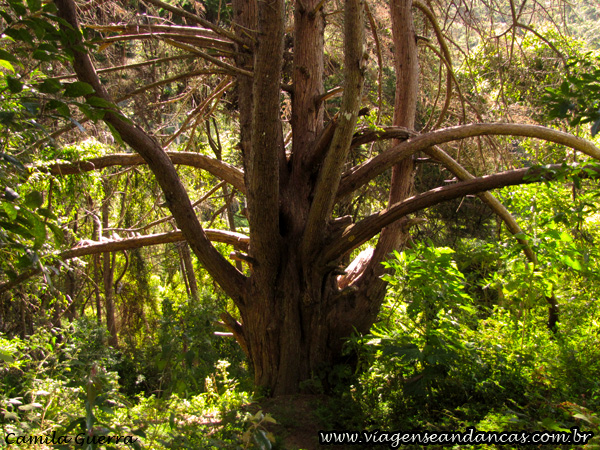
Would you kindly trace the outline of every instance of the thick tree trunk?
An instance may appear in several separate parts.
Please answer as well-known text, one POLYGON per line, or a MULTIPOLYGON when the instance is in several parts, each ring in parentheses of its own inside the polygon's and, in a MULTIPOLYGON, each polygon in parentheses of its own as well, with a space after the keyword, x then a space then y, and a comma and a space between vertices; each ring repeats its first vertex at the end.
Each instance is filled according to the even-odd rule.
POLYGON ((242 315, 244 334, 254 371, 255 384, 266 389, 268 395, 279 395, 296 393, 302 381, 308 380, 328 369, 340 357, 345 338, 350 337, 358 325, 358 331, 367 331, 372 322, 354 320, 365 315, 358 313, 351 294, 339 292, 336 286, 336 273, 328 269, 313 271, 314 280, 304 280, 305 268, 299 263, 300 246, 291 254, 287 254, 272 297, 265 314, 264 305, 245 308, 242 315))

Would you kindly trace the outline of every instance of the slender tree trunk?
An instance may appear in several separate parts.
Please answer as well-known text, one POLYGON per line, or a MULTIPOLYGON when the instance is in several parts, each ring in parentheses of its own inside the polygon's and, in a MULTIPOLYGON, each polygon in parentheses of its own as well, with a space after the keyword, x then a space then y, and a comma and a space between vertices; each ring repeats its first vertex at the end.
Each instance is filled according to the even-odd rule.
POLYGON ((186 278, 190 296, 194 302, 198 303, 198 287, 192 259, 188 244, 185 241, 179 248, 184 270, 183 275, 186 278))
MULTIPOLYGON (((109 333, 109 345, 113 347, 118 347, 118 339, 115 312, 114 285, 115 253, 103 253, 103 278, 104 296, 106 312, 106 323, 109 333)), ((109 227, 110 204, 110 186, 108 182, 104 182, 103 185, 105 193, 105 197, 102 204, 102 224, 103 236, 109 237, 105 230, 109 227)))
MULTIPOLYGON (((102 303, 100 289, 100 268, 101 256, 99 253, 93 255, 94 277, 94 284, 93 288, 94 292, 97 320, 98 325, 102 325, 102 303)), ((102 232, 102 224, 100 220, 96 215, 92 213, 93 227, 93 235, 92 239, 97 242, 101 242, 102 232)), ((91 211, 93 206, 91 198, 88 198, 88 202, 91 211)))

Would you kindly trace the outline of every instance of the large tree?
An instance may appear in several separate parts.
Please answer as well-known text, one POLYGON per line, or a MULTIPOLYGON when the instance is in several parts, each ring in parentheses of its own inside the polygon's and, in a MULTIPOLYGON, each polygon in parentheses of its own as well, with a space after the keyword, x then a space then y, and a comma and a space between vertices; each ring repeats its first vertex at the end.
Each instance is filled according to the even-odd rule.
MULTIPOLYGON (((356 332, 367 332, 376 319, 385 293, 382 262, 407 240, 410 223, 408 215, 446 200, 470 194, 480 194, 515 234, 521 231, 506 209, 487 190, 532 181, 548 174, 521 169, 475 178, 438 146, 475 136, 514 135, 543 139, 573 148, 600 160, 600 150, 585 140, 541 126, 504 123, 473 123, 440 129, 457 81, 451 69, 451 55, 431 5, 409 0, 390 0, 388 12, 391 25, 395 80, 395 98, 392 123, 385 127, 358 129, 357 122, 363 103, 365 76, 369 63, 365 43, 366 23, 376 34, 375 20, 363 0, 326 1, 320 0, 232 0, 232 27, 223 27, 190 12, 157 0, 147 2, 185 20, 186 25, 157 25, 149 18, 142 25, 105 27, 129 38, 158 39, 191 53, 217 68, 216 72, 235 79, 242 171, 215 158, 181 152, 168 152, 150 130, 123 116, 100 78, 79 31, 78 10, 74 0, 55 0, 65 36, 65 49, 72 57, 72 65, 78 79, 94 88, 88 96, 101 99, 104 110, 102 120, 138 155, 113 155, 74 165, 54 166, 55 173, 95 170, 110 165, 148 164, 160 186, 180 233, 90 246, 64 253, 68 257, 95 251, 108 251, 184 238, 204 268, 238 307, 240 321, 225 313, 222 318, 252 362, 255 383, 275 395, 297 392, 300 383, 339 358, 345 338, 356 332), (249 236, 203 229, 175 165, 194 165, 225 180, 246 197, 249 236), (446 102, 434 127, 419 133, 416 129, 420 71, 415 19, 439 41, 435 52, 447 69, 446 102), (378 176, 391 169, 387 208, 354 222, 350 216, 337 214, 338 206, 378 176), (414 154, 424 152, 438 160, 462 181, 413 196, 414 154), (330 93, 325 91, 326 39, 339 31, 328 32, 328 17, 340 17, 342 40, 341 85, 330 93), (388 149, 357 165, 352 165, 351 149, 375 141, 389 141, 388 149), (217 250, 211 240, 235 245, 237 262, 217 250), (338 110, 326 120, 327 99, 342 92, 338 110), (350 253, 378 235, 375 247, 364 250, 348 265, 350 253), (282 110, 291 101, 289 120, 284 122, 282 110), (291 131, 291 143, 283 136, 291 131)), ((515 29, 524 26, 511 2, 515 29)), ((551 298, 550 322, 556 321, 556 304, 551 298)), ((526 255, 535 262, 535 256, 529 249, 526 255)), ((232 85, 225 80, 219 89, 232 85)))

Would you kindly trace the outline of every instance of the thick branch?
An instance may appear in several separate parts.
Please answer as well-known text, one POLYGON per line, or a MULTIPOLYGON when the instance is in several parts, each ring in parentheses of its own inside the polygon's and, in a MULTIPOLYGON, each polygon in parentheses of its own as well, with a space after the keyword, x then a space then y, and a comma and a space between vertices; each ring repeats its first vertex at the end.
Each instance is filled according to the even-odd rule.
MULTIPOLYGON (((116 240, 104 241, 99 242, 91 241, 86 241, 83 245, 61 252, 57 257, 61 260, 66 260, 87 255, 109 252, 113 252, 133 249, 168 243, 185 241, 185 237, 180 230, 169 232, 116 240)), ((234 246, 237 250, 247 251, 249 243, 249 238, 241 233, 235 233, 230 231, 206 229, 205 232, 208 239, 215 242, 223 243, 234 246)))
POLYGON ((150 32, 142 32, 136 30, 128 34, 123 34, 102 39, 102 46, 105 47, 112 43, 122 41, 142 40, 163 39, 167 38, 175 41, 189 44, 203 48, 218 50, 231 54, 234 52, 234 46, 232 42, 199 35, 194 35, 186 33, 179 33, 164 31, 150 32))
MULTIPOLYGON (((62 252, 56 255, 56 258, 62 261, 89 255, 114 252, 176 242, 180 242, 185 240, 182 232, 178 230, 170 232, 117 240, 103 241, 87 241, 74 248, 62 252)), ((248 251, 249 238, 242 234, 228 231, 207 229, 205 232, 207 236, 211 241, 224 243, 230 245, 239 250, 244 251, 248 251)), ((40 273, 40 269, 31 269, 21 274, 13 280, 0 285, 0 293, 1 293, 13 288, 36 274, 40 273)))
MULTIPOLYGON (((202 264, 224 290, 236 301, 241 302, 245 289, 245 277, 214 248, 206 236, 192 208, 190 200, 173 164, 158 142, 147 134, 140 128, 123 119, 118 115, 107 112, 103 119, 118 132, 123 140, 142 156, 154 174, 165 196, 166 202, 183 234, 202 264)), ((69 45, 73 58, 73 66, 79 80, 86 82, 94 88, 96 95, 111 102, 109 94, 102 85, 88 54, 81 51, 84 46, 76 16, 76 8, 72 0, 55 0, 58 10, 58 15, 70 25, 77 33, 69 45)))
MULTIPOLYGON (((185 165, 205 170, 229 183, 239 191, 245 193, 244 175, 241 170, 227 163, 197 153, 189 152, 166 152, 174 165, 185 165)), ((137 154, 126 154, 123 153, 104 156, 78 162, 70 163, 62 163, 51 165, 46 168, 42 167, 38 167, 39 171, 47 170, 54 175, 66 175, 92 171, 114 166, 131 166, 145 164, 145 162, 141 155, 137 154)))
POLYGON ((352 148, 372 142, 376 141, 392 139, 405 140, 411 137, 419 134, 404 127, 384 127, 373 130, 368 128, 360 129, 354 134, 351 145, 352 148))
POLYGON ((476 136, 495 135, 502 135, 523 136, 537 138, 567 146, 600 160, 600 149, 590 142, 567 133, 536 125, 500 123, 484 123, 464 125, 441 129, 410 138, 389 150, 356 167, 351 169, 344 174, 336 197, 341 198, 349 194, 367 183, 399 161, 415 153, 435 145, 476 136))
POLYGON ((353 133, 357 120, 364 78, 364 55, 363 51, 364 31, 364 8, 361 0, 346 0, 344 12, 344 49, 345 53, 344 82, 344 90, 341 107, 330 147, 326 156, 315 187, 313 202, 311 206, 304 236, 303 254, 306 258, 319 248, 326 224, 334 205, 336 192, 338 188, 342 171, 349 151, 353 133))
MULTIPOLYGON (((361 245, 380 232, 382 228, 409 214, 431 207, 442 202, 465 196, 512 185, 527 184, 542 181, 549 181, 555 178, 554 170, 561 170, 563 165, 554 165, 544 168, 526 168, 513 170, 476 178, 447 186, 434 189, 407 199, 368 217, 344 230, 341 237, 326 248, 323 253, 323 258, 325 262, 336 259, 361 245)), ((580 173, 580 177, 600 178, 600 166, 587 166, 583 169, 592 169, 592 170, 580 173)))
MULTIPOLYGON (((482 192, 477 196, 493 210, 495 214, 499 216, 513 235, 518 235, 524 233, 515 219, 505 206, 490 192, 482 192)), ((447 169, 461 180, 468 180, 476 178, 471 174, 449 155, 437 146, 434 146, 424 151, 435 159, 441 162, 447 169)), ((519 243, 523 246, 523 250, 529 261, 533 263, 537 263, 537 258, 526 240, 518 238, 519 243)))

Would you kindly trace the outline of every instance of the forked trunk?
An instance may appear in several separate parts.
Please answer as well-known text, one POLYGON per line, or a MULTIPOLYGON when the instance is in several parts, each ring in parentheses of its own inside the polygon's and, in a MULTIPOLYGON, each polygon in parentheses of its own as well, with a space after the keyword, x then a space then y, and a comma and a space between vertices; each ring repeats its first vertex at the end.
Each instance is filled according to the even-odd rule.
MULTIPOLYGON (((344 227, 350 224, 344 219, 335 221, 332 216, 335 194, 352 135, 360 102, 363 71, 363 3, 357 0, 345 2, 345 76, 344 95, 338 118, 327 126, 323 125, 323 106, 318 99, 323 93, 324 20, 318 0, 307 0, 297 5, 295 16, 292 116, 293 144, 288 166, 280 166, 281 194, 279 240, 273 239, 271 246, 280 249, 277 255, 278 267, 274 266, 276 258, 264 259, 264 252, 253 254, 253 243, 250 250, 255 264, 245 300, 240 306, 243 344, 253 365, 256 385, 265 388, 271 396, 298 392, 300 383, 326 371, 340 358, 345 340, 355 332, 367 332, 375 320, 385 293, 385 284, 379 279, 383 271, 381 262, 405 240, 406 228, 392 225, 385 230, 375 251, 361 254, 359 269, 338 279, 343 255, 324 261, 321 250, 325 243, 337 239, 336 226, 344 227)), ((391 1, 398 82, 394 124, 410 128, 414 126, 418 72, 415 36, 412 26, 411 2, 407 0, 391 1)), ((393 203, 408 197, 412 186, 412 162, 407 161, 394 167, 389 202, 393 203)), ((240 92, 242 102, 252 103, 250 92, 240 92)), ((239 21, 249 17, 237 2, 239 21)), ((254 116, 253 133, 260 129, 259 117, 254 116)), ((252 152, 259 151, 254 140, 252 152)), ((255 59, 255 67, 261 60, 255 59)))

